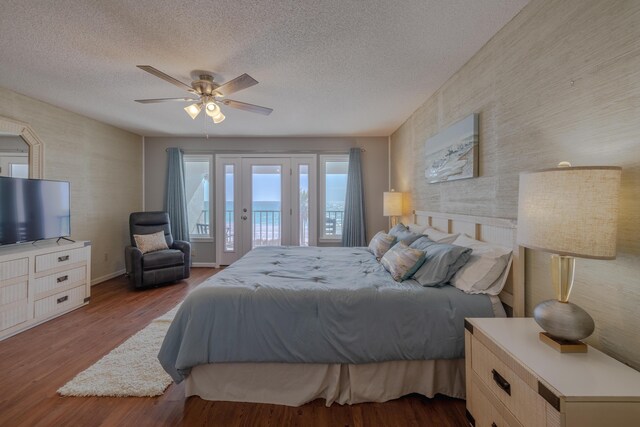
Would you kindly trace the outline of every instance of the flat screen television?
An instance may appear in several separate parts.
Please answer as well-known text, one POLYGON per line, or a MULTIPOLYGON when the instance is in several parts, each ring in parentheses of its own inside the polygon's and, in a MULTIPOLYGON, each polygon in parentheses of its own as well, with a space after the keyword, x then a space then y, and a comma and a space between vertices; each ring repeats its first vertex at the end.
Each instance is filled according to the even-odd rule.
POLYGON ((20 178, 0 177, 0 245, 70 236, 70 187, 69 182, 20 178))

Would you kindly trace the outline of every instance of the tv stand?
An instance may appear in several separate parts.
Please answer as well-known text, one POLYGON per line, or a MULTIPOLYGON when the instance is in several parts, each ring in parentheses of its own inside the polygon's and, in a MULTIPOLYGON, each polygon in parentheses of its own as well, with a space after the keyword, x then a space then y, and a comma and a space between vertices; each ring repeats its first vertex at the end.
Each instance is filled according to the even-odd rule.
POLYGON ((91 256, 90 242, 86 241, 60 244, 51 240, 34 245, 13 245, 0 248, 0 341, 15 334, 68 312, 88 303, 90 298, 91 256))

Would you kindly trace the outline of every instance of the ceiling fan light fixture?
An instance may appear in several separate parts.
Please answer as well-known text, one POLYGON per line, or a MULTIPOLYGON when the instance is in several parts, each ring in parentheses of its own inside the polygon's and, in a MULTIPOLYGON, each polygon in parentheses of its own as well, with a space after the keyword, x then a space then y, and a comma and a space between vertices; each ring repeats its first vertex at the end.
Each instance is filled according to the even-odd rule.
POLYGON ((202 108, 201 104, 199 103, 195 103, 193 104, 188 106, 184 108, 184 109, 191 118, 195 120, 196 118, 199 114, 202 108))
POLYGON ((218 109, 218 114, 212 116, 212 119, 215 124, 218 124, 225 120, 226 116, 221 112, 219 108, 218 109))
POLYGON ((205 111, 207 115, 213 118, 215 116, 220 113, 220 109, 218 105, 213 101, 209 101, 205 102, 205 111))

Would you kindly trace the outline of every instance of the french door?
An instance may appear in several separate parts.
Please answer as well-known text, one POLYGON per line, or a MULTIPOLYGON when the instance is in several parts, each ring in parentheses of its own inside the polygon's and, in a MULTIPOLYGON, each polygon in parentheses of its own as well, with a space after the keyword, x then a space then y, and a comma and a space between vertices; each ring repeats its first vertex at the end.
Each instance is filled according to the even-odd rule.
POLYGON ((221 265, 229 265, 252 249, 259 246, 302 245, 314 245, 316 241, 316 155, 292 155, 286 156, 264 155, 217 155, 216 160, 216 241, 217 263, 221 265))

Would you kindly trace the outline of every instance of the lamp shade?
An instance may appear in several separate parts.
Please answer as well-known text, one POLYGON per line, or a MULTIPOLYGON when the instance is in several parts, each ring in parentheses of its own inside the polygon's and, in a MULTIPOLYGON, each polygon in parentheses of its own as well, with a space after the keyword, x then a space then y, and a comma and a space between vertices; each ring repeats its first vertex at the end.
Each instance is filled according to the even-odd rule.
POLYGON ((616 241, 621 168, 617 167, 561 167, 533 172, 520 173, 518 215, 518 243, 523 246, 561 255, 600 259, 613 259, 616 255, 616 241))
POLYGON ((403 213, 403 193, 391 191, 392 192, 383 192, 383 216, 401 216, 403 213))

